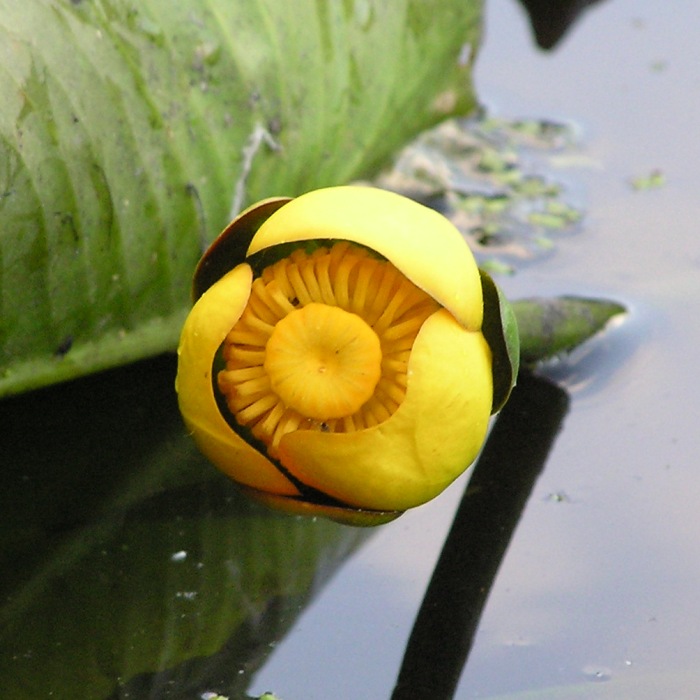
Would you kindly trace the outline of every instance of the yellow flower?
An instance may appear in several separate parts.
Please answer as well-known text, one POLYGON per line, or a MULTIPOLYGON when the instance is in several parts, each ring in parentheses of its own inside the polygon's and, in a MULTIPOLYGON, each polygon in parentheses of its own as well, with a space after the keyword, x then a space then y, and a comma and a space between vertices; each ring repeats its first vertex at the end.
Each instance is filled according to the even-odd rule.
POLYGON ((201 451, 218 467, 263 502, 293 512, 319 514, 358 524, 381 523, 436 496, 468 467, 483 444, 494 402, 491 349, 482 331, 484 305, 481 276, 471 253, 458 231, 440 214, 399 195, 366 187, 337 187, 313 191, 295 199, 269 199, 247 210, 224 231, 204 257, 195 276, 195 303, 181 334, 177 386, 181 412, 201 451))

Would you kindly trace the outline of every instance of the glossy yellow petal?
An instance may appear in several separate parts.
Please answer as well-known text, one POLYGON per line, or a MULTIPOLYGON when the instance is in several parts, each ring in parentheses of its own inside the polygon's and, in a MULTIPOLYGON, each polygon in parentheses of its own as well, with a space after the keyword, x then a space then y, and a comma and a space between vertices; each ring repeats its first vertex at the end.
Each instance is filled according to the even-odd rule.
POLYGON ((298 491, 269 460, 239 437, 222 417, 215 399, 212 384, 212 364, 215 354, 227 334, 240 317, 247 303, 250 294, 252 275, 250 266, 241 263, 205 292, 194 306, 184 325, 178 350, 178 373, 176 384, 180 409, 186 424, 202 452, 220 469, 236 481, 260 489, 287 495, 296 495, 298 491))
POLYGON ((352 433, 293 432, 283 437, 280 444, 281 461, 298 479, 350 505, 373 510, 403 510, 424 503, 438 494, 467 468, 480 450, 487 431, 492 399, 491 354, 482 333, 466 331, 444 308, 428 318, 416 338, 409 363, 408 389, 403 403, 388 420, 372 428, 352 433))
POLYGON ((483 312, 482 290, 478 269, 470 249, 456 228, 442 215, 405 197, 376 188, 353 186, 341 186, 312 191, 292 200, 273 213, 260 227, 253 238, 248 251, 249 255, 279 243, 318 239, 340 239, 352 241, 374 250, 389 260, 408 278, 451 312, 460 323, 470 330, 481 328, 483 312))

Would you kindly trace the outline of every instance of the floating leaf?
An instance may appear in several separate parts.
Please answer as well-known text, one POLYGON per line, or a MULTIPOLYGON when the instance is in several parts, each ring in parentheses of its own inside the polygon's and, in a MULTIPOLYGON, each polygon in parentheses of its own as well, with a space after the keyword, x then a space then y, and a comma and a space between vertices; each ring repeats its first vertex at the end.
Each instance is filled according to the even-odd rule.
POLYGON ((660 188, 666 184, 666 178, 663 172, 658 169, 654 169, 649 174, 632 178, 630 182, 632 188, 638 191, 641 191, 660 188))
POLYGON ((625 307, 611 300, 574 297, 559 297, 555 298, 537 298, 517 300, 511 304, 517 319, 520 337, 521 362, 526 365, 531 365, 571 351, 601 331, 612 318, 625 312, 625 307))
POLYGON ((556 201, 548 201, 541 211, 535 211, 530 214, 528 218, 531 224, 541 227, 554 230, 562 230, 579 221, 582 215, 580 211, 564 203, 556 201))

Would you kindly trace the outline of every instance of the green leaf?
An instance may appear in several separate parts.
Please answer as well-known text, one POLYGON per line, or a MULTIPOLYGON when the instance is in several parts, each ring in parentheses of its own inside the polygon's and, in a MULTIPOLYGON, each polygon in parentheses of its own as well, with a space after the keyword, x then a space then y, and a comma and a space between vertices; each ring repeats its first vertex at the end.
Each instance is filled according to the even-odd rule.
POLYGON ((190 279, 202 248, 226 225, 233 211, 270 195, 292 196, 306 190, 371 175, 394 151, 424 129, 452 115, 468 113, 475 104, 470 80, 473 55, 479 36, 481 0, 393 0, 389 3, 267 0, 185 0, 175 3, 164 0, 0 0, 0 279, 0 397, 174 348, 189 300, 190 279))
POLYGON ((531 365, 571 351, 601 331, 612 318, 626 312, 625 307, 616 302, 604 299, 563 296, 554 298, 535 298, 518 300, 512 303, 520 334, 520 352, 521 362, 526 365, 531 365))

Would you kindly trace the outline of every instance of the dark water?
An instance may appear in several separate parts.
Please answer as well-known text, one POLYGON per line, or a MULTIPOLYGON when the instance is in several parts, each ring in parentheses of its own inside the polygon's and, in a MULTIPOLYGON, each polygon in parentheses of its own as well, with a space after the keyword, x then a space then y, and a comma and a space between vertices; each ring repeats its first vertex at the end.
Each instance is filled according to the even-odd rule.
MULTIPOLYGON (((624 324, 546 373, 568 393, 568 410, 545 467, 534 483, 489 595, 455 698, 615 698, 691 700, 700 697, 700 504, 697 345, 700 340, 700 206, 698 202, 698 125, 700 121, 700 5, 693 0, 604 0, 589 9, 553 52, 537 51, 521 7, 511 0, 488 0, 486 40, 477 68, 477 91, 492 113, 505 118, 549 118, 573 122, 581 144, 547 166, 566 186, 566 198, 587 213, 579 232, 558 240, 553 253, 500 280, 510 295, 573 293, 606 296, 625 302, 632 312, 624 324), (655 189, 635 191, 631 179, 661 170, 666 183, 655 189)), ((6 542, 3 548, 0 695, 10 698, 202 698, 211 690, 237 699, 271 690, 283 700, 378 699, 390 698, 414 620, 468 480, 465 476, 433 502, 372 533, 269 514, 242 501, 230 485, 196 455, 184 435, 172 394, 173 358, 166 358, 57 389, 11 400, 1 406, 3 454, 14 456, 0 510, 6 542)), ((507 489, 496 493, 495 511, 510 497, 507 489)), ((470 583, 482 574, 461 563, 470 583)))

